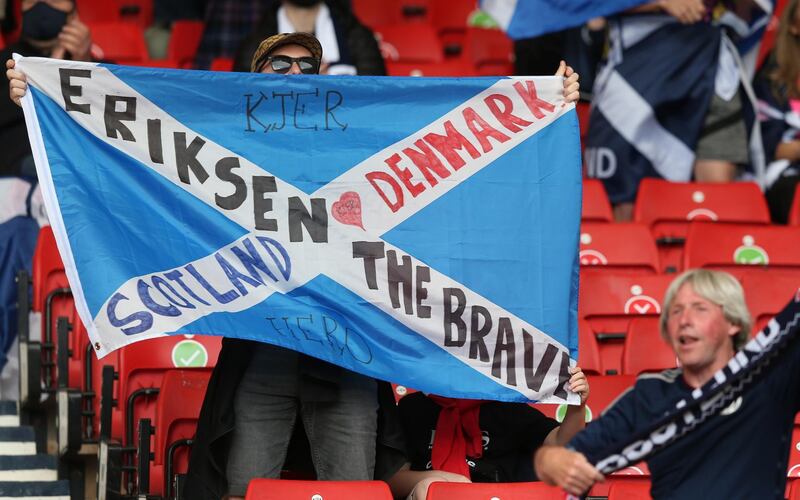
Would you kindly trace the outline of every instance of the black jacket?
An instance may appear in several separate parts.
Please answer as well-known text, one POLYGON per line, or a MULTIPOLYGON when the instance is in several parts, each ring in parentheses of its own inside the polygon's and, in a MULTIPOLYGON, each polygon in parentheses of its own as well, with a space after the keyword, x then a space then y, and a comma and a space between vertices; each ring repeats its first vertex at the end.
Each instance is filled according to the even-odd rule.
MULTIPOLYGON (((191 453, 184 498, 194 500, 218 500, 227 493, 226 467, 235 419, 234 412, 234 398, 237 387, 245 372, 253 352, 252 341, 236 339, 224 339, 217 363, 212 374, 199 418, 196 434, 191 453)), ((391 386, 385 382, 378 382, 379 405, 376 450, 375 480, 387 480, 406 462, 403 433, 391 386)), ((342 369, 315 359, 307 365, 309 370, 302 370, 301 392, 322 390, 335 396, 336 373, 342 369), (319 379, 324 374, 327 380, 319 379)), ((293 436, 288 460, 293 462, 292 470, 313 473, 313 466, 308 458, 298 453, 298 448, 302 448, 305 436, 293 436)), ((302 431, 302 424, 294 428, 302 431)))

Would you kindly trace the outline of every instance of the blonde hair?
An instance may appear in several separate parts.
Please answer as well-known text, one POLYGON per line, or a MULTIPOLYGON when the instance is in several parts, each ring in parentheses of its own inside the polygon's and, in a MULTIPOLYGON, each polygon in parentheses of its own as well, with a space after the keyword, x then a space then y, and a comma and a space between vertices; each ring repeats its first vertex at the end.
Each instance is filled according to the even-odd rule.
POLYGON ((684 284, 690 284, 695 293, 721 307, 725 319, 733 325, 737 326, 741 329, 733 338, 734 350, 739 350, 748 340, 752 327, 752 321, 750 313, 745 302, 743 289, 737 279, 725 272, 702 269, 692 269, 683 273, 673 280, 666 292, 660 318, 660 331, 663 338, 668 341, 667 328, 667 323, 671 307, 677 293, 684 284))
POLYGON ((775 54, 777 66, 771 77, 776 83, 786 88, 789 98, 800 98, 800 50, 800 34, 796 35, 790 32, 792 26, 797 20, 800 15, 800 0, 789 0, 781 17, 775 41, 775 54))

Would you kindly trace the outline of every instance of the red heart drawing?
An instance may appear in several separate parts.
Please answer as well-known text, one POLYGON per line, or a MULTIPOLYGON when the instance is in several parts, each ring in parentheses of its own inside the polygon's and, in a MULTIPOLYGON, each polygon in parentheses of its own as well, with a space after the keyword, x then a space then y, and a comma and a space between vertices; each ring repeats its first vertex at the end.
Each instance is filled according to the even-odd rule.
POLYGON ((338 201, 334 202, 332 206, 332 214, 335 219, 341 223, 349 225, 353 225, 359 227, 364 230, 362 220, 361 201, 358 192, 349 191, 342 194, 338 201))

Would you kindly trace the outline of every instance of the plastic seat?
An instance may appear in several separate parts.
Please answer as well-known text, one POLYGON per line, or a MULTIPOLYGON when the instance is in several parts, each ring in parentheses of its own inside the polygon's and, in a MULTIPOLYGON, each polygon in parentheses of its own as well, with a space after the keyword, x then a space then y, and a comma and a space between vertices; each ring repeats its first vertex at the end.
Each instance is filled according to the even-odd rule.
POLYGON ((434 30, 430 25, 421 23, 401 24, 386 25, 375 28, 375 35, 379 42, 383 60, 410 63, 439 63, 443 61, 443 50, 434 30))
POLYGON ((600 375, 604 374, 601 356, 595 335, 591 328, 590 324, 584 319, 579 319, 578 327, 579 337, 579 355, 577 363, 587 375, 600 375))
POLYGON ((126 64, 132 62, 139 62, 148 60, 148 53, 143 35, 141 26, 128 22, 88 22, 91 32, 94 46, 93 51, 97 53, 98 58, 120 64, 126 64))
POLYGON ((191 67, 202 37, 205 25, 202 21, 190 20, 178 20, 173 22, 169 44, 167 50, 167 60, 177 61, 178 67, 185 68, 191 67))
POLYGON ((800 183, 797 184, 793 198, 792 204, 790 210, 788 221, 790 226, 800 226, 800 183))
POLYGON ((674 352, 660 335, 659 326, 659 319, 654 317, 635 318, 630 322, 624 345, 622 359, 622 374, 637 375, 647 372, 659 372, 666 369, 675 368, 677 364, 676 356, 674 352))
POLYGON ((638 462, 615 472, 607 476, 605 482, 596 483, 590 490, 588 497, 608 497, 611 486, 617 484, 632 484, 637 485, 642 484, 646 485, 649 491, 651 476, 649 469, 646 462, 638 462))
POLYGON ((611 206, 604 186, 600 180, 594 179, 583 179, 583 185, 582 208, 581 220, 587 222, 612 222, 613 218, 611 206))
POLYGON ((707 221, 749 224, 769 224, 770 218, 766 202, 758 185, 751 182, 723 183, 679 183, 658 179, 648 178, 641 181, 634 208, 634 221, 643 223, 649 226, 659 248, 662 267, 675 271, 681 270, 683 246, 690 221, 707 221))
POLYGON ((127 22, 134 22, 145 29, 151 25, 153 21, 153 14, 154 4, 153 0, 114 0, 119 6, 119 14, 121 19, 127 22))
POLYGON ((445 61, 433 63, 410 63, 404 62, 386 61, 387 74, 390 76, 451 77, 467 77, 476 75, 474 67, 467 62, 462 60, 445 60, 445 61))
POLYGON ((430 8, 431 12, 431 23, 440 33, 450 31, 466 31, 468 27, 468 22, 471 15, 478 7, 476 0, 431 0, 430 8))
POLYGON ((171 491, 164 491, 170 487, 171 479, 177 473, 186 473, 188 466, 190 440, 194 437, 198 418, 210 377, 210 372, 203 370, 170 370, 164 376, 160 389, 160 395, 156 405, 154 425, 155 429, 153 456, 151 464, 149 493, 171 498, 171 491))
POLYGON ((777 275, 800 276, 800 227, 749 225, 695 222, 691 224, 687 236, 684 257, 684 268, 704 267, 725 270, 737 275, 757 269, 772 271, 777 275))
POLYGON ((623 348, 630 321, 635 318, 645 316, 658 318, 661 312, 661 301, 673 277, 665 275, 637 275, 602 273, 582 273, 579 300, 579 317, 588 322, 597 338, 603 367, 606 372, 617 373, 621 370, 621 361, 623 348))
POLYGON ((787 491, 786 498, 789 500, 800 500, 800 479, 792 479, 787 482, 787 491))
POLYGON ((589 102, 583 101, 576 102, 576 112, 578 116, 580 130, 580 134, 582 153, 585 149, 589 127, 589 122, 591 110, 591 106, 589 102))
POLYGON ((211 71, 232 71, 234 63, 233 59, 229 58, 214 58, 211 63, 210 68, 211 71))
POLYGON ((634 223, 624 224, 587 223, 581 225, 580 246, 580 264, 583 271, 591 270, 610 271, 617 273, 623 272, 633 274, 656 274, 659 268, 659 264, 656 246, 646 226, 634 223))
POLYGON ((270 479, 253 479, 249 484, 245 498, 247 500, 392 500, 392 496, 387 484, 381 481, 309 481, 270 479))
POLYGON ((31 304, 33 312, 39 315, 42 330, 29 333, 29 340, 42 343, 42 363, 41 378, 47 390, 55 387, 59 376, 57 372, 58 344, 57 323, 59 318, 66 317, 73 330, 69 335, 68 347, 69 355, 66 385, 72 387, 81 387, 82 363, 88 338, 79 334, 83 327, 75 309, 73 298, 51 226, 45 226, 40 230, 32 265, 33 300, 31 304))
MULTIPOLYGON (((119 3, 115 0, 76 0, 76 7, 82 22, 86 23, 105 22, 115 22, 120 20, 120 8, 119 3)), ((94 38, 94 31, 91 36, 94 38)))
POLYGON ((517 483, 466 483, 444 482, 433 482, 428 491, 427 500, 487 500, 491 499, 504 500, 563 500, 565 495, 562 489, 539 482, 517 483))
POLYGON ((215 364, 221 347, 221 338, 212 336, 192 336, 176 335, 141 341, 124 347, 119 350, 119 358, 117 370, 117 381, 113 394, 117 403, 112 410, 111 437, 127 445, 132 445, 135 429, 130 423, 144 417, 154 419, 156 401, 163 378, 169 370, 189 368, 210 371, 215 364))
POLYGON ((609 489, 608 500, 651 500, 650 489, 650 483, 647 481, 632 481, 627 479, 612 482, 609 489))
POLYGON ((359 21, 373 29, 378 26, 401 23, 402 19, 402 15, 401 8, 397 0, 384 0, 380 2, 373 0, 352 0, 352 9, 359 21))
POLYGON ((800 278, 789 276, 783 276, 778 273, 761 272, 754 270, 744 274, 741 281, 745 292, 745 297, 753 319, 753 333, 760 331, 772 317, 779 313, 794 296, 800 292, 800 278))
POLYGON ((498 29, 469 28, 466 35, 463 55, 473 62, 479 75, 493 76, 498 75, 510 75, 514 73, 513 56, 513 43, 504 32, 498 29))
POLYGON ((397 402, 404 397, 418 391, 415 389, 409 388, 405 386, 393 383, 391 384, 395 399, 396 403, 397 402))
POLYGON ((795 423, 790 442, 789 457, 787 469, 787 478, 793 478, 800 481, 800 425, 795 423))
POLYGON ((590 387, 590 395, 587 404, 590 414, 592 420, 597 418, 621 395, 635 384, 636 377, 631 375, 615 375, 591 376, 587 376, 590 387))

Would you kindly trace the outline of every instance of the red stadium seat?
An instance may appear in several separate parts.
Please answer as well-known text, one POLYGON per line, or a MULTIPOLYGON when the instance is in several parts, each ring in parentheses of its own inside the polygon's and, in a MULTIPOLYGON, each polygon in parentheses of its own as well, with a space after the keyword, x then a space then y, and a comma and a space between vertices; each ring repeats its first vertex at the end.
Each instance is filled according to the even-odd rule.
POLYGON ((466 483, 444 482, 433 482, 428 491, 427 500, 487 500, 491 499, 514 500, 562 500, 566 497, 563 490, 540 482, 518 483, 466 483))
POLYGON ((466 31, 468 27, 468 21, 472 13, 478 9, 477 0, 431 0, 430 11, 431 9, 431 21, 434 26, 439 32, 456 31, 466 31))
POLYGON ((577 363, 587 375, 604 375, 602 362, 599 349, 595 335, 588 322, 583 319, 579 319, 578 327, 579 337, 579 355, 577 363))
POLYGON ((760 331, 772 317, 779 313, 794 296, 800 292, 800 277, 785 276, 775 273, 764 273, 756 270, 744 274, 741 281, 744 289, 747 303, 753 319, 753 333, 760 331))
POLYGON ((514 74, 513 55, 513 43, 504 32, 498 29, 469 28, 466 36, 463 56, 472 61, 476 68, 479 75, 496 76, 514 74))
POLYGON ((649 481, 634 481, 627 479, 622 479, 617 481, 613 481, 610 486, 608 496, 608 500, 650 500, 650 485, 649 481))
POLYGON ((145 29, 151 25, 153 21, 153 0, 114 0, 119 6, 120 18, 125 21, 130 22, 134 22, 145 29))
POLYGON ((41 317, 41 330, 29 333, 31 341, 42 342, 42 368, 41 379, 46 389, 54 389, 58 375, 55 363, 59 355, 58 350, 57 322, 60 317, 66 317, 72 328, 68 342, 68 371, 65 375, 67 387, 82 387, 83 364, 88 338, 75 309, 73 298, 53 232, 50 226, 45 226, 40 231, 33 259, 32 268, 33 295, 32 310, 41 317))
POLYGON ((618 372, 621 368, 622 351, 629 323, 634 318, 645 316, 657 318, 661 312, 661 302, 672 277, 665 275, 644 275, 638 276, 625 274, 597 273, 582 273, 579 300, 579 317, 587 321, 598 339, 603 366, 606 371, 612 370, 618 372))
POLYGON ((649 226, 659 248, 661 263, 665 270, 680 271, 683 246, 690 221, 707 221, 752 224, 769 224, 770 220, 768 208, 760 188, 754 183, 749 182, 727 183, 677 183, 659 179, 648 178, 641 181, 634 209, 634 221, 643 223, 649 226))
POLYGON ((634 223, 618 224, 594 223, 584 223, 581 228, 580 243, 580 264, 583 271, 610 271, 615 273, 646 274, 656 274, 659 268, 659 264, 656 246, 646 226, 634 223))
POLYGON ((234 63, 233 59, 229 58, 214 58, 211 63, 210 68, 211 71, 232 71, 234 63))
POLYGON ((352 9, 358 19, 364 24, 374 29, 375 27, 384 25, 397 24, 402 21, 402 13, 398 0, 384 0, 380 2, 373 0, 352 0, 352 9))
POLYGON ((608 497, 611 486, 617 484, 632 484, 636 485, 643 484, 649 488, 651 477, 649 469, 645 462, 639 462, 606 476, 606 481, 595 484, 591 489, 588 496, 591 497, 608 497))
POLYGON ((629 375, 606 375, 602 376, 587 376, 590 387, 590 395, 587 404, 590 414, 592 420, 598 418, 618 397, 635 384, 636 377, 629 375))
POLYGON ((93 45, 93 52, 96 52, 98 59, 105 60, 120 64, 124 64, 145 61, 149 58, 141 27, 135 23, 119 22, 94 22, 89 25, 92 35, 93 45))
POLYGON ((380 47, 384 60, 411 63, 440 63, 443 59, 443 50, 434 30, 430 25, 419 23, 413 24, 398 24, 382 26, 375 28, 375 35, 379 41, 380 47))
POLYGON ((787 483, 787 491, 786 498, 789 500, 800 500, 800 479, 790 479, 787 483))
POLYGON ((800 425, 795 423, 790 442, 789 457, 787 469, 787 477, 795 479, 796 481, 800 481, 800 425))
POLYGON ((800 183, 797 184, 793 198, 792 204, 790 210, 788 221, 790 226, 800 226, 800 183))
MULTIPOLYGON (((86 23, 105 22, 115 22, 120 20, 120 6, 116 0, 76 0, 76 8, 82 22, 86 23)), ((91 36, 94 38, 94 31, 91 36)))
POLYGON ((594 179, 583 179, 583 186, 582 209, 581 220, 588 222, 613 222, 613 217, 611 207, 605 188, 600 180, 594 179))
POLYGON ((622 363, 622 374, 637 375, 646 372, 658 372, 666 369, 675 368, 677 364, 675 353, 661 337, 659 329, 659 317, 647 317, 643 318, 634 318, 629 325, 623 350, 622 363))
POLYGON ((160 395, 157 402, 154 421, 155 431, 153 453, 153 459, 151 464, 149 493, 171 498, 171 491, 167 491, 175 474, 184 473, 188 470, 189 449, 186 441, 194 437, 198 418, 211 373, 204 370, 170 370, 164 376, 160 389, 160 395))
POLYGON ((156 397, 164 376, 169 370, 189 368, 210 371, 215 364, 221 347, 221 338, 212 336, 193 336, 175 335, 133 343, 120 349, 116 388, 113 392, 117 403, 112 412, 111 437, 119 440, 126 445, 132 445, 132 438, 135 428, 125 422, 126 418, 134 422, 141 417, 154 418, 156 397), (128 409, 129 404, 133 404, 132 408, 128 409))
POLYGON ((585 149, 589 127, 589 121, 591 109, 590 103, 583 101, 579 101, 576 105, 576 112, 578 116, 580 130, 580 134, 582 153, 585 149))
POLYGON ((270 479, 253 479, 249 484, 244 500, 309 500, 313 499, 330 500, 392 500, 392 496, 387 484, 381 481, 309 481, 270 479))
POLYGON ((178 20, 173 22, 167 53, 167 59, 178 62, 178 67, 187 68, 191 67, 202 37, 205 25, 202 21, 188 20, 178 20))
POLYGON ((396 402, 399 402, 399 400, 406 396, 414 393, 415 392, 419 392, 415 389, 412 389, 402 385, 392 383, 391 384, 396 402))
POLYGON ((740 276, 743 272, 757 270, 766 270, 782 275, 800 276, 800 227, 744 225, 721 223, 706 223, 696 222, 691 224, 687 236, 684 257, 684 268, 704 267, 725 270, 740 276))
POLYGON ((465 61, 458 59, 456 60, 446 60, 442 62, 428 63, 411 63, 390 61, 386 61, 387 75, 393 76, 461 77, 476 76, 474 67, 465 61))

